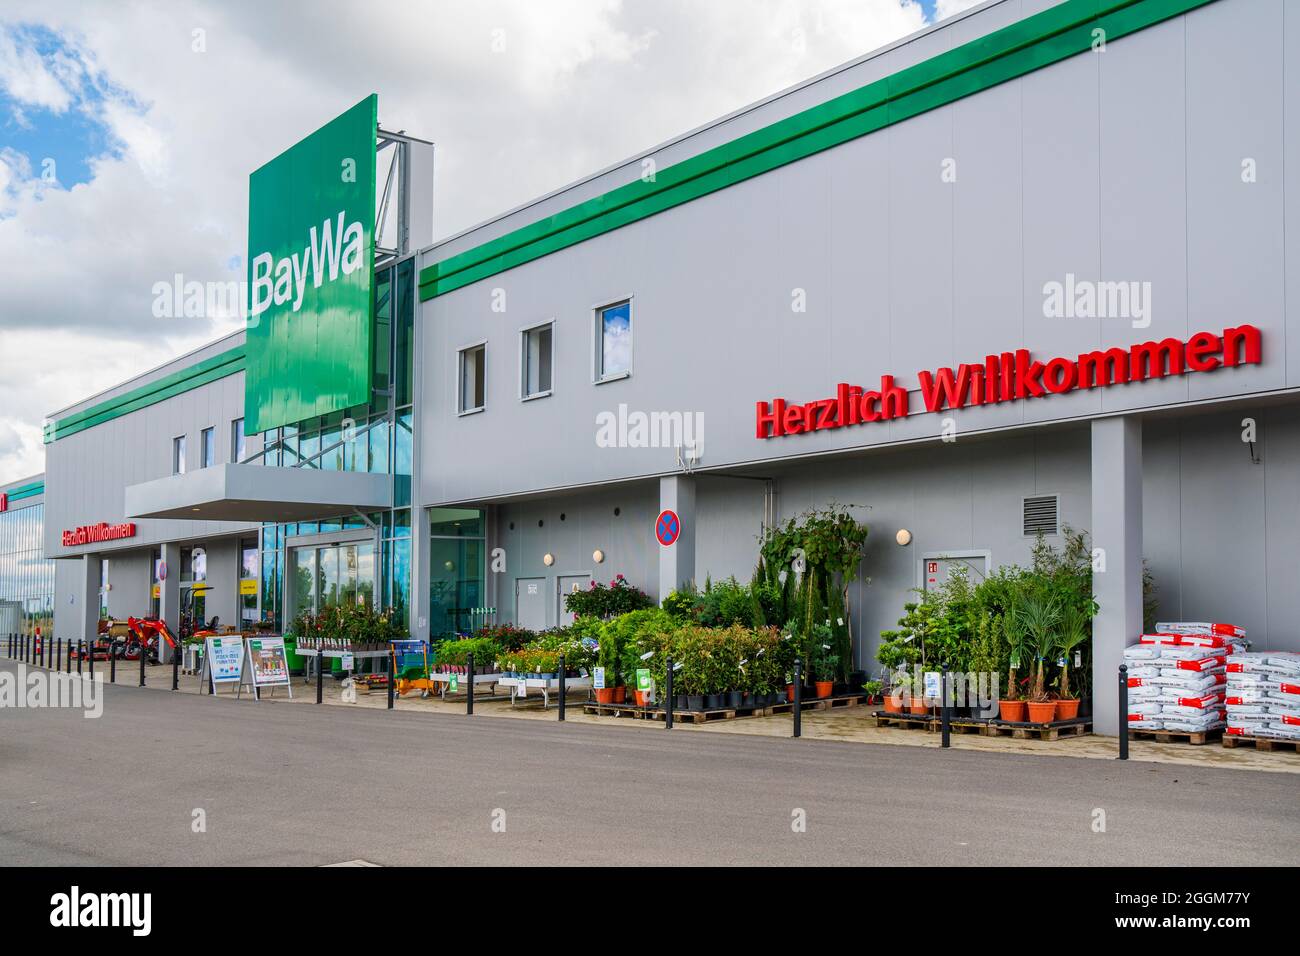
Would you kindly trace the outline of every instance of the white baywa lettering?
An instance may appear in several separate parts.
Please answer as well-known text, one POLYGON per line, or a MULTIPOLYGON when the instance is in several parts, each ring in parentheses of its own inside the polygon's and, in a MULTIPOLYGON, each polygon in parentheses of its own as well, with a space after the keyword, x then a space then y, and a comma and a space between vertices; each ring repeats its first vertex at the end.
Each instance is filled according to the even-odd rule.
POLYGON ((313 288, 319 289, 323 284, 351 274, 365 264, 364 228, 360 220, 345 224, 345 213, 340 211, 337 216, 323 220, 319 227, 314 225, 309 229, 308 240, 301 253, 296 252, 277 261, 270 252, 260 253, 252 259, 252 298, 251 313, 255 318, 273 304, 280 305, 292 303, 291 310, 296 313, 302 308, 309 279, 313 288))

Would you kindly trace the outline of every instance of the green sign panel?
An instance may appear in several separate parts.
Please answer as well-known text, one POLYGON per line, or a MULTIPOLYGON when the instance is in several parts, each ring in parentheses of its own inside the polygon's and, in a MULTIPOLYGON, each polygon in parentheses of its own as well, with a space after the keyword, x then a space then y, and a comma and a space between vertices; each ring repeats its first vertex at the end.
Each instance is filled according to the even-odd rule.
POLYGON ((246 430, 252 434, 370 402, 371 394, 372 341, 371 322, 375 222, 377 97, 373 94, 250 175, 248 275, 249 295, 246 359, 246 430))

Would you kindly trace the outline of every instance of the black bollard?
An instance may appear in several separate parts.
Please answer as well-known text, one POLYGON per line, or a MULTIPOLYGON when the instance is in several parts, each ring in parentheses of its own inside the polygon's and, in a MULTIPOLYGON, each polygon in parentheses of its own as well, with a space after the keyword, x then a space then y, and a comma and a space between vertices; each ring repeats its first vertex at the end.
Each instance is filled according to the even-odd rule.
POLYGON ((111 641, 109 647, 110 675, 110 683, 115 683, 116 663, 117 658, 115 641, 111 641))
POLYGON ((56 657, 53 669, 56 672, 62 669, 62 650, 63 642, 56 640, 55 645, 55 651, 56 657))
POLYGON ((84 650, 84 639, 78 639, 77 646, 77 672, 79 676, 81 675, 83 670, 84 650))
POLYGON ((171 648, 172 662, 172 690, 176 692, 179 688, 179 675, 180 645, 171 648))
POLYGON ((467 706, 466 715, 473 715, 474 709, 474 656, 470 652, 467 656, 467 706))
POLYGON ((88 675, 93 681, 94 673, 94 655, 96 640, 92 638, 93 639, 88 640, 89 651, 88 664, 88 675))
POLYGON ((674 703, 672 683, 673 683, 673 662, 671 657, 668 657, 666 663, 667 668, 666 672, 665 687, 665 729, 672 729, 673 725, 673 707, 674 703))
POLYGON ((139 645, 139 659, 140 663, 139 678, 139 687, 146 687, 146 664, 147 650, 142 640, 139 645))
POLYGON ((558 721, 565 721, 565 702, 567 690, 566 683, 566 666, 564 656, 561 654, 558 659, 559 691, 558 721))
POLYGON ((800 657, 796 657, 794 661, 794 684, 793 719, 793 737, 797 738, 801 736, 802 661, 800 657))
POLYGON ((323 647, 316 647, 317 676, 316 697, 316 703, 321 704, 323 700, 323 674, 324 654, 323 647))
POLYGON ((1128 760, 1129 731, 1128 724, 1128 691, 1127 664, 1121 664, 1119 668, 1119 684, 1118 688, 1119 706, 1119 751, 1118 760, 1128 760))
POLYGON ((65 641, 66 653, 66 672, 71 675, 72 657, 73 657, 72 650, 72 641, 70 640, 65 641))
POLYGON ((950 748, 950 705, 948 689, 948 666, 945 662, 942 667, 941 678, 941 747, 950 748))
POLYGON ((392 710, 395 704, 395 688, 396 682, 395 659, 395 650, 390 648, 390 653, 388 691, 387 709, 392 710))

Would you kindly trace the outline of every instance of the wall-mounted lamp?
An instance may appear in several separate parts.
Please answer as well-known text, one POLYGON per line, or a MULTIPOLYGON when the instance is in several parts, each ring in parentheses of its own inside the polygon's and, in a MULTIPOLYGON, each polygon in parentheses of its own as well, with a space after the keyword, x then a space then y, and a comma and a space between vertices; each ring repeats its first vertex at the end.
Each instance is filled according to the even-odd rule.
POLYGON ((553 566, 555 559, 552 553, 546 553, 543 558, 543 563, 548 567, 553 566))
POLYGON ((603 551, 597 548, 592 554, 592 559, 595 564, 603 563, 605 556, 603 551))
POLYGON ((451 572, 455 570, 455 565, 453 561, 449 560, 444 563, 445 571, 451 572))
POLYGON ((896 534, 896 542, 901 546, 906 546, 910 544, 912 540, 912 533, 906 529, 899 529, 896 534))

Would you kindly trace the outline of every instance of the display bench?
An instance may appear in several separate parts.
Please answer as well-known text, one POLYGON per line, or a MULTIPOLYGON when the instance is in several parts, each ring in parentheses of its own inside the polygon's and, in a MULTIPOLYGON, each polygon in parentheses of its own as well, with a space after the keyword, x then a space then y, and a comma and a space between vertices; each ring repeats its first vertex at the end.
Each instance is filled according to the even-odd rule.
MULTIPOLYGON (((295 653, 304 660, 304 683, 310 682, 314 676, 314 666, 320 666, 320 658, 343 658, 350 655, 357 663, 373 659, 388 659, 391 653, 390 649, 385 648, 366 650, 349 650, 333 649, 321 650, 314 648, 295 648, 295 653)), ((356 667, 352 671, 361 671, 369 669, 356 667)))
MULTIPOLYGON (((544 710, 548 708, 551 693, 560 691, 560 677, 537 677, 499 677, 499 685, 510 689, 512 708, 516 705, 518 699, 527 697, 530 691, 541 692, 544 710)), ((566 692, 577 690, 589 691, 593 685, 590 676, 566 677, 564 683, 566 692)))
MULTIPOLYGON (((444 701, 454 680, 457 686, 456 692, 460 693, 469 678, 467 674, 444 671, 430 671, 428 679, 439 686, 437 692, 444 701)), ((503 680, 501 673, 476 673, 473 678, 473 682, 477 695, 477 689, 481 686, 491 686, 495 693, 495 686, 503 680)))

